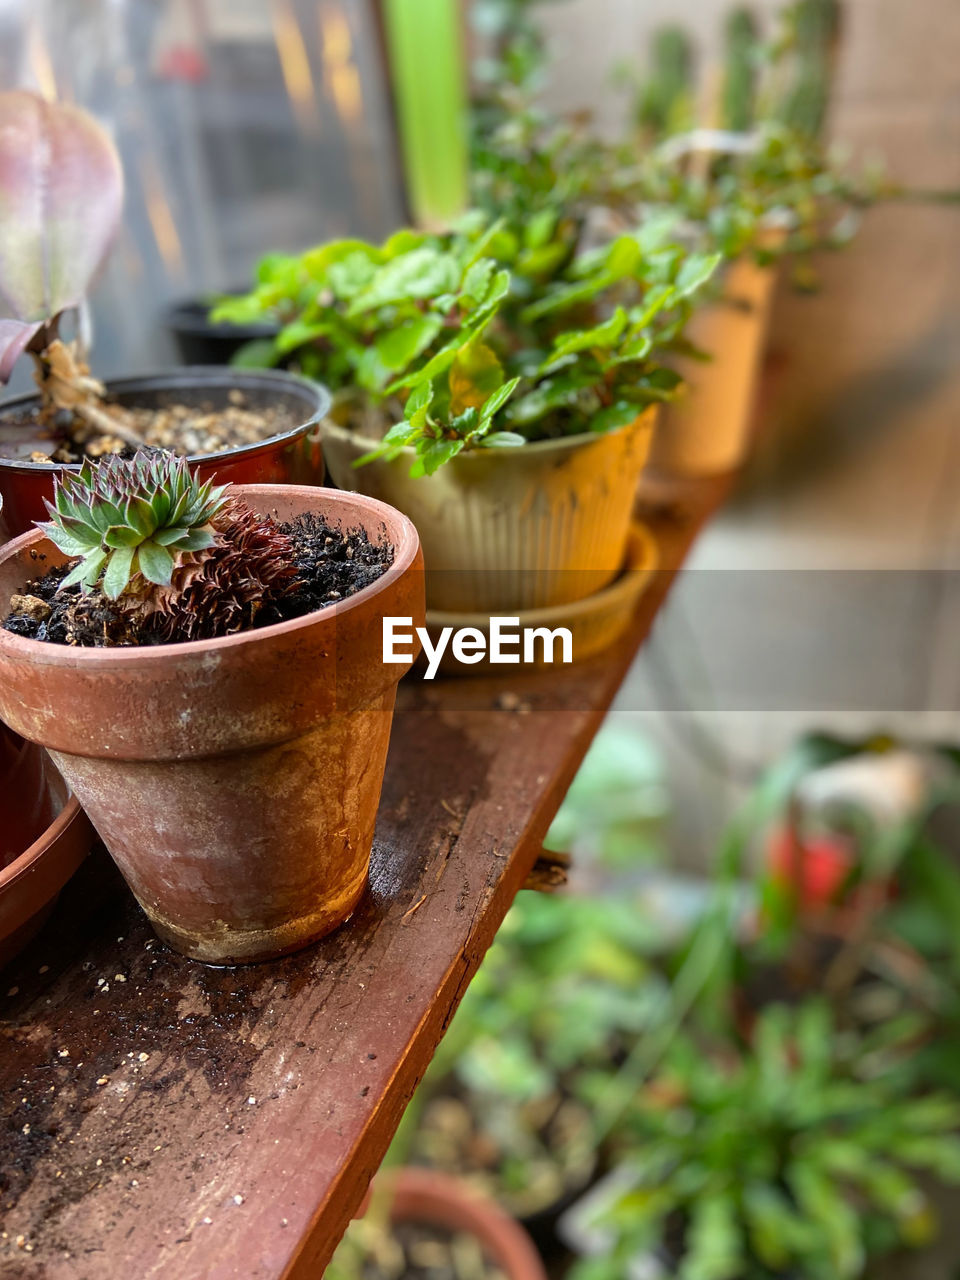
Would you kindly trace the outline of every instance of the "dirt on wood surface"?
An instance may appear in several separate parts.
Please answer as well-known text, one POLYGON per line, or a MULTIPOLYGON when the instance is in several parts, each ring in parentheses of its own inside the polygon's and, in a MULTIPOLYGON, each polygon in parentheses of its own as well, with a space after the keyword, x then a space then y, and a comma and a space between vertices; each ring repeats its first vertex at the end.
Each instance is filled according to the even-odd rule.
MULTIPOLYGON (((150 446, 166 449, 178 455, 203 456, 260 442, 295 429, 301 422, 285 404, 251 407, 243 391, 236 389, 229 392, 229 405, 217 407, 211 402, 195 404, 172 404, 154 408, 125 407, 105 400, 99 411, 117 420, 118 424, 150 446)), ((61 414, 54 426, 43 423, 35 412, 5 418, 7 442, 0 438, 0 455, 36 462, 80 463, 85 457, 97 458, 111 453, 129 457, 136 451, 130 441, 76 414, 72 416, 61 414), (29 437, 30 447, 15 443, 29 437)))
MULTIPOLYGON (((377 580, 393 563, 394 549, 387 541, 373 542, 364 529, 342 530, 328 525, 318 516, 308 512, 291 522, 279 523, 276 527, 292 541, 297 572, 297 585, 280 599, 263 599, 254 613, 246 615, 228 634, 299 618, 348 598, 377 580)), ((75 561, 42 572, 10 600, 10 612, 1 625, 5 630, 25 638, 82 647, 130 647, 172 642, 166 636, 148 626, 132 636, 121 608, 95 591, 84 595, 76 585, 61 589, 61 584, 75 561)), ((39 568, 43 556, 37 553, 39 568)))

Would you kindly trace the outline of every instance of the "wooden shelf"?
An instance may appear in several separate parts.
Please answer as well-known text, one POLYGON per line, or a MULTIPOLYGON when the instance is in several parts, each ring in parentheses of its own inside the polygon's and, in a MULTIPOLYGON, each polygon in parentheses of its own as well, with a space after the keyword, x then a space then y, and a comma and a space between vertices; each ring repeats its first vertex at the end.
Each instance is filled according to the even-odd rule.
POLYGON ((314 948, 279 962, 217 971, 183 959, 161 945, 106 859, 93 857, 62 896, 54 916, 27 952, 0 977, 0 1092, 6 1125, 0 1174, 0 1275, 25 1279, 317 1280, 388 1147, 402 1112, 513 898, 530 871, 552 818, 699 529, 726 494, 725 482, 676 485, 668 507, 647 518, 660 543, 663 565, 621 644, 593 662, 536 676, 408 682, 401 688, 372 863, 370 890, 350 924, 314 948))

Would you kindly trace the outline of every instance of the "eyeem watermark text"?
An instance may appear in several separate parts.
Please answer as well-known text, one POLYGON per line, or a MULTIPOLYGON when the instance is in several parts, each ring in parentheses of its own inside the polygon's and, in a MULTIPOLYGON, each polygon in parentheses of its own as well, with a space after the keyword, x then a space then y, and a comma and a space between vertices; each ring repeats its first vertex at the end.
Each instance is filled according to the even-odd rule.
POLYGON ((383 663, 388 664, 410 663, 415 635, 419 639, 427 660, 425 679, 433 679, 448 648, 457 663, 472 665, 485 661, 498 665, 545 663, 573 663, 572 633, 568 628, 520 627, 519 617, 491 616, 488 634, 476 627, 442 627, 434 643, 425 627, 413 627, 412 617, 390 617, 383 618, 383 663))

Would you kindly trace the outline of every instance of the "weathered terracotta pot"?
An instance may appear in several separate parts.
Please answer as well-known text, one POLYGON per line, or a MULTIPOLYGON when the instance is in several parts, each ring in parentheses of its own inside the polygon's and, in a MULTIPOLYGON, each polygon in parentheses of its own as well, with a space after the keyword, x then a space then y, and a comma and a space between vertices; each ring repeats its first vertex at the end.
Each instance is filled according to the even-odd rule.
POLYGON ((0 969, 8 963, 39 931, 55 904, 60 890, 82 863, 94 839, 91 825, 46 752, 0 724, 0 969))
MULTIPOLYGON (((383 535, 395 548, 395 563, 378 581, 345 601, 299 619, 220 639, 142 648, 89 649, 26 640, 0 630, 0 716, 23 736, 46 745, 162 938, 187 955, 216 965, 261 960, 301 948, 346 921, 364 891, 397 683, 407 667, 382 663, 382 616, 407 615, 422 626, 424 609, 422 561, 417 532, 407 518, 376 500, 307 486, 255 485, 233 489, 259 510, 285 520, 310 510, 346 528, 365 527, 374 539, 383 535)), ((66 558, 37 531, 14 540, 0 552, 0 610, 39 571, 66 558)))

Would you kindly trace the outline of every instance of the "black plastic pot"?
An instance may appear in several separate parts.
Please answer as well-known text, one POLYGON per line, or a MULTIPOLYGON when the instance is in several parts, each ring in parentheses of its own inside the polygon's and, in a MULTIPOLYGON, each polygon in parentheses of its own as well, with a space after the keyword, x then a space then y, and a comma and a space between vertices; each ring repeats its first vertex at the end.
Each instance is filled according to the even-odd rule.
MULTIPOLYGON (((192 367, 107 382, 108 399, 116 403, 156 409, 166 404, 208 405, 215 409, 227 406, 231 392, 242 391, 250 409, 286 405, 298 424, 294 429, 256 443, 207 455, 188 455, 191 467, 203 480, 215 475, 220 483, 253 484, 277 483, 322 484, 325 475, 317 425, 330 409, 330 396, 324 386, 279 370, 243 370, 220 367, 192 367)), ((3 511, 0 536, 14 537, 48 516, 43 501, 52 499, 54 476, 65 471, 80 469, 77 464, 27 462, 31 449, 50 447, 34 431, 10 422, 10 417, 36 406, 37 396, 29 394, 0 404, 0 447, 14 445, 18 457, 0 457, 0 497, 3 511)))
POLYGON ((239 350, 250 341, 272 339, 279 332, 279 326, 268 322, 243 324, 215 323, 209 319, 211 304, 210 299, 196 298, 174 303, 165 314, 165 326, 173 336, 181 360, 184 365, 228 365, 239 350))

